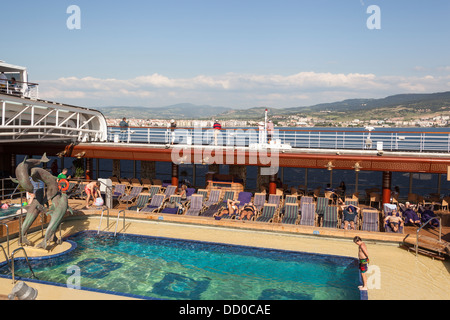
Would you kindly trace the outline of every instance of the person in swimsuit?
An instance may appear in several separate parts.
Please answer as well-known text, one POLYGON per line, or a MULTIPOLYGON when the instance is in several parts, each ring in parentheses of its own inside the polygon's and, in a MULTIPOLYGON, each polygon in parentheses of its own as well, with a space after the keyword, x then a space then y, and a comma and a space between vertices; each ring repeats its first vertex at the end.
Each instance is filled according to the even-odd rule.
POLYGON ((247 220, 250 220, 252 216, 256 213, 257 209, 252 202, 249 202, 248 204, 244 206, 242 210, 240 212, 239 220, 244 220, 242 219, 247 218, 247 220))
POLYGON ((234 215, 238 214, 238 207, 239 201, 236 201, 228 199, 227 202, 227 208, 215 214, 214 217, 218 220, 220 220, 222 216, 227 215, 234 215))
POLYGON ((361 275, 363 282, 363 286, 362 286, 357 287, 361 290, 367 290, 367 278, 366 273, 368 270, 369 260, 367 248, 365 244, 359 236, 355 236, 353 240, 353 241, 357 246, 358 244, 358 251, 359 267, 361 274, 361 275))
POLYGON ((86 208, 89 209, 89 202, 92 196, 92 199, 94 202, 96 197, 101 197, 100 188, 100 182, 99 182, 94 181, 86 185, 84 190, 87 196, 86 201, 86 208))
POLYGON ((393 210, 392 213, 392 215, 388 215, 385 219, 385 224, 388 223, 392 230, 396 233, 399 231, 399 226, 403 226, 403 219, 399 216, 397 214, 397 210, 393 210))

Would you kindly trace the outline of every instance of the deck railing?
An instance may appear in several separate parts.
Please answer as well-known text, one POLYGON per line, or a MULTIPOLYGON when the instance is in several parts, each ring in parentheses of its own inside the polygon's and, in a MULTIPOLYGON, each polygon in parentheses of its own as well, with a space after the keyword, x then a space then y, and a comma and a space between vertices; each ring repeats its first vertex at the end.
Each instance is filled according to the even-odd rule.
MULTIPOLYGON (((288 144, 293 148, 322 149, 344 149, 419 152, 450 152, 450 132, 389 131, 378 131, 374 132, 362 131, 315 129, 282 129, 276 130, 272 139, 274 143, 288 144)), ((108 142, 117 142, 155 144, 170 144, 173 138, 175 144, 188 145, 215 145, 214 129, 188 128, 179 128, 174 130, 158 127, 131 127, 126 130, 122 130, 118 127, 108 127, 108 142)), ((217 140, 219 146, 227 146, 248 147, 252 144, 267 141, 265 132, 259 132, 257 128, 239 128, 237 129, 222 129, 217 140)))
POLYGON ((17 81, 14 83, 10 81, 0 80, 0 93, 5 93, 33 99, 39 99, 39 84, 36 83, 17 81))

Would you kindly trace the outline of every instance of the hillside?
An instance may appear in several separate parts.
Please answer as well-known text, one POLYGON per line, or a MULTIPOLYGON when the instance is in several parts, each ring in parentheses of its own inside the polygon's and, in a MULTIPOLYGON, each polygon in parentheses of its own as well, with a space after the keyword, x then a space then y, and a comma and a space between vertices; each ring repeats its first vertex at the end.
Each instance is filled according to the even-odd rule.
MULTIPOLYGON (((270 116, 287 116, 292 115, 318 117, 330 120, 347 120, 352 118, 367 119, 379 118, 380 114, 385 117, 402 117, 406 119, 427 115, 450 115, 450 91, 441 93, 421 94, 401 94, 379 99, 351 99, 338 102, 319 104, 312 106, 280 109, 274 108, 268 108, 270 116)), ((258 107, 247 109, 235 109, 203 105, 195 105, 186 103, 155 108, 147 107, 103 107, 97 108, 108 118, 118 118, 122 117, 148 119, 209 119, 216 118, 222 120, 259 120, 263 118, 265 107, 258 107)))

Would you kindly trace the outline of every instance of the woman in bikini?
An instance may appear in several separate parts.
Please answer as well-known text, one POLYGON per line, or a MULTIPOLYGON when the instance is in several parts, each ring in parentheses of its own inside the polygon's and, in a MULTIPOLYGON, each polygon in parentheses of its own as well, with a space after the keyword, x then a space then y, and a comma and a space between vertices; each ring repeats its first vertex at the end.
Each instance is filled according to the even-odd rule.
POLYGON ((244 206, 244 207, 240 212, 239 220, 244 220, 242 219, 247 218, 247 220, 250 220, 254 214, 255 214, 257 209, 252 202, 251 202, 244 206))
POLYGON ((353 241, 357 246, 358 244, 358 251, 359 267, 361 274, 361 275, 363 282, 363 286, 362 286, 357 287, 361 290, 367 290, 367 278, 366 273, 368 270, 369 260, 367 248, 365 244, 361 239, 359 236, 355 236, 353 240, 353 241))

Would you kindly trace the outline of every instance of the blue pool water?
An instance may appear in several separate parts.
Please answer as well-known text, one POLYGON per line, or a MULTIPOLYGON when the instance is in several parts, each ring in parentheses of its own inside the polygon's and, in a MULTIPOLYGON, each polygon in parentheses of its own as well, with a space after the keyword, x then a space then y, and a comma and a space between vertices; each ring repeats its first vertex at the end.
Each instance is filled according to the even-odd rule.
POLYGON ((21 207, 11 207, 7 209, 0 209, 0 218, 16 214, 20 208, 21 207))
MULTIPOLYGON (((110 233, 104 233, 99 236, 93 231, 84 231, 67 238, 77 248, 57 257, 42 259, 31 259, 33 270, 40 281, 56 283, 65 286, 73 275, 69 270, 76 265, 80 273, 80 286, 84 289, 104 291, 153 299, 200 300, 325 300, 333 299, 356 300, 361 298, 357 287, 360 283, 357 259, 353 258, 222 244, 133 235, 118 235, 116 240, 110 233)), ((24 278, 30 278, 30 273, 23 261, 17 261, 16 274, 24 278)), ((3 265, 0 269, 0 276, 10 276, 7 266, 3 265)))

